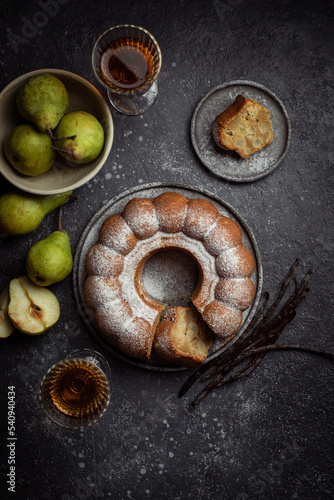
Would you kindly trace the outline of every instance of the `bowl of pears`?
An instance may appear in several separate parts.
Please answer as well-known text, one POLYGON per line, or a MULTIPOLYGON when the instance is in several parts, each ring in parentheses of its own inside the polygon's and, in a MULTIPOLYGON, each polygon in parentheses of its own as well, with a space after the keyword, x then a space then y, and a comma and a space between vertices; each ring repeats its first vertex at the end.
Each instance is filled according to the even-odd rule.
POLYGON ((0 94, 0 115, 2 119, 2 126, 0 132, 0 172, 11 184, 26 192, 42 195, 52 195, 71 191, 85 184, 96 175, 106 162, 112 146, 114 134, 113 121, 109 107, 99 91, 89 82, 78 75, 60 69, 42 69, 25 74, 12 81, 0 94))

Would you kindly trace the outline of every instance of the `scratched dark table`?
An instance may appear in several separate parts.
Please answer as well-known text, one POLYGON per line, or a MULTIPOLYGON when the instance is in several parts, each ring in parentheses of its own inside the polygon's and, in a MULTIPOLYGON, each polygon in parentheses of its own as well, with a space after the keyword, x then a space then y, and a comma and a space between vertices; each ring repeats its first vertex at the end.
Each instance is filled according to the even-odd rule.
MULTIPOLYGON (((108 200, 130 188, 151 182, 180 182, 207 189, 234 207, 247 222, 257 241, 263 262, 263 290, 275 297, 284 276, 295 259, 301 259, 296 279, 301 280, 310 267, 313 271, 309 293, 297 310, 297 315, 282 333, 282 341, 303 343, 334 351, 333 330, 333 207, 334 5, 333 1, 164 0, 146 1, 4 0, 0 6, 1 89, 23 73, 42 68, 61 68, 83 76, 105 94, 94 77, 90 62, 92 45, 99 34, 113 25, 131 23, 145 27, 158 39, 163 55, 158 101, 141 117, 127 117, 112 111, 115 130, 114 145, 104 166, 96 177, 74 192, 79 198, 63 210, 63 224, 70 236, 73 253, 88 222, 108 200), (191 118, 199 100, 215 86, 232 80, 247 80, 259 83, 274 92, 285 105, 292 124, 291 147, 285 159, 273 173, 255 182, 239 183, 225 181, 209 171, 195 154, 190 135, 191 118)), ((334 498, 334 467, 333 444, 334 420, 334 365, 328 358, 300 352, 269 353, 252 375, 211 393, 194 410, 189 404, 202 385, 197 385, 180 400, 177 393, 190 371, 158 372, 138 368, 109 353, 91 335, 80 318, 74 298, 71 276, 62 282, 51 286, 61 305, 61 318, 49 332, 34 338, 16 332, 1 343, 1 498, 67 500, 110 499, 116 500, 205 499, 251 500, 264 499, 324 500, 334 498), (95 426, 79 431, 63 429, 50 422, 41 409, 37 397, 40 380, 47 368, 73 350, 86 347, 98 350, 107 357, 111 368, 112 398, 108 412, 95 426), (15 493, 9 492, 8 389, 15 385, 15 493)), ((3 262, 20 273, 25 273, 25 254, 31 245, 54 230, 56 213, 49 214, 37 230, 26 236, 0 238, 1 290, 13 276, 3 262)), ((11 188, 1 176, 1 193, 11 188)))

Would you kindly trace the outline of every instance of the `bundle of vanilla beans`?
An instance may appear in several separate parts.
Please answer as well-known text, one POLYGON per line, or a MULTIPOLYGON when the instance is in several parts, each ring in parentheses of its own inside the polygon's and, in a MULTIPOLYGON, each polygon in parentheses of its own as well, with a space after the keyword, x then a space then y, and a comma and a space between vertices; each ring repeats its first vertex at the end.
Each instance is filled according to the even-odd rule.
POLYGON ((236 343, 226 350, 201 365, 190 377, 182 387, 179 393, 180 398, 199 380, 210 382, 192 401, 192 405, 196 406, 201 400, 213 390, 233 381, 249 375, 260 363, 270 350, 299 350, 324 355, 334 359, 334 353, 307 345, 290 343, 286 344, 275 344, 285 326, 295 317, 297 307, 309 291, 309 284, 312 272, 310 269, 300 284, 296 283, 294 291, 275 316, 275 312, 280 305, 287 289, 295 274, 299 264, 298 258, 292 266, 287 275, 275 300, 265 313, 269 299, 269 294, 265 293, 264 302, 236 343))

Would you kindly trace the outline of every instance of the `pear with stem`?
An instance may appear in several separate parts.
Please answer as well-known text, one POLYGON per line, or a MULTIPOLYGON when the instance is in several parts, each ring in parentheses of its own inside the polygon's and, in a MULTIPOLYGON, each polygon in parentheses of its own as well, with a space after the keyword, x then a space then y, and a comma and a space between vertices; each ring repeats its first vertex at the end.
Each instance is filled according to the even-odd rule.
POLYGON ((58 141, 57 146, 52 147, 57 151, 66 159, 77 164, 83 164, 88 163, 96 159, 102 150, 105 138, 103 128, 97 118, 89 113, 82 111, 77 111, 65 115, 61 120, 55 132, 55 136, 58 141), (70 135, 74 134, 74 140, 70 135))
POLYGON ((65 86, 56 76, 46 73, 42 73, 31 77, 21 86, 17 93, 16 98, 17 109, 23 118, 34 123, 42 132, 47 132, 53 138, 53 131, 67 111, 69 106, 69 97, 65 86))
POLYGON ((53 232, 44 239, 37 242, 29 249, 26 259, 26 270, 28 275, 33 282, 44 287, 63 280, 70 274, 73 268, 73 260, 71 250, 70 240, 67 232, 61 227, 61 207, 59 213, 58 230, 53 232))
POLYGON ((0 196, 0 232, 5 234, 16 235, 21 235, 29 233, 35 230, 41 223, 46 215, 55 209, 67 202, 73 191, 54 195, 36 195, 24 192, 17 189, 8 192, 0 196))

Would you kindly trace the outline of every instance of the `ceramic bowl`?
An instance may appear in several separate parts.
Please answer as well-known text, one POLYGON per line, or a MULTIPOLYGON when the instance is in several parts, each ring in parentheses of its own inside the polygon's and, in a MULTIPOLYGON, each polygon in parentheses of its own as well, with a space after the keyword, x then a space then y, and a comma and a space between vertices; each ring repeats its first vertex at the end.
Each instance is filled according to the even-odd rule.
POLYGON ((0 138, 0 172, 12 185, 26 192, 42 195, 63 193, 77 188, 85 184, 97 174, 106 161, 112 146, 114 133, 113 122, 110 110, 105 100, 93 85, 82 77, 64 70, 54 69, 43 69, 30 72, 19 77, 10 83, 0 94, 0 115, 1 119, 0 138), (78 165, 66 160, 59 155, 49 171, 39 176, 26 176, 15 170, 5 157, 3 146, 7 135, 15 126, 27 122, 19 114, 16 107, 16 95, 18 88, 31 77, 41 73, 48 73, 57 77, 64 83, 69 95, 69 108, 67 112, 78 111, 85 111, 94 115, 101 123, 105 132, 105 143, 103 149, 98 157, 90 163, 78 165))

